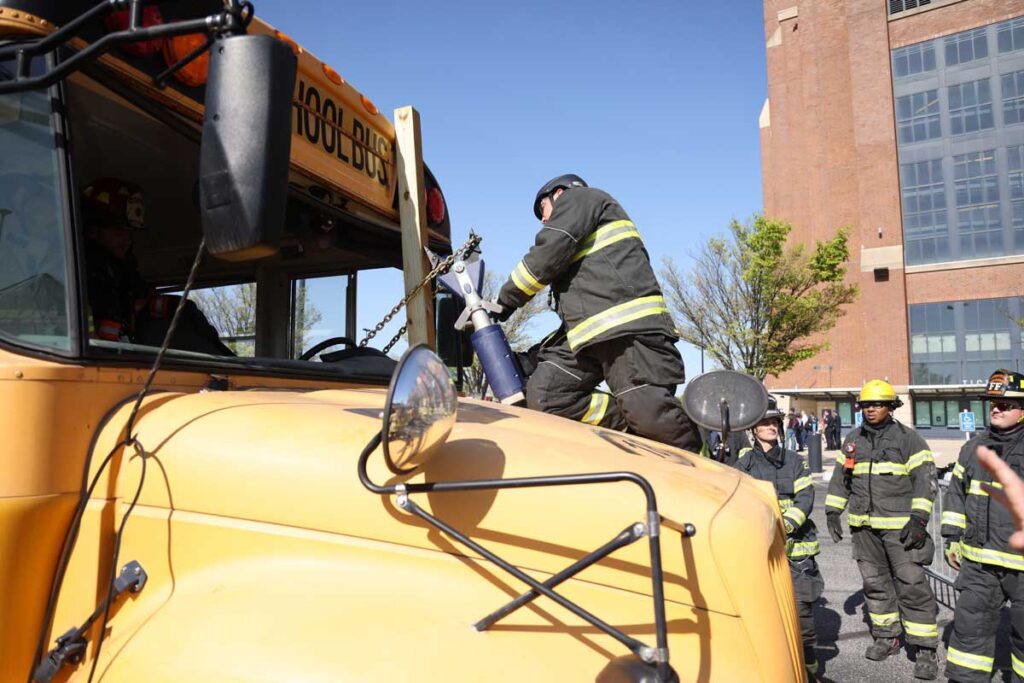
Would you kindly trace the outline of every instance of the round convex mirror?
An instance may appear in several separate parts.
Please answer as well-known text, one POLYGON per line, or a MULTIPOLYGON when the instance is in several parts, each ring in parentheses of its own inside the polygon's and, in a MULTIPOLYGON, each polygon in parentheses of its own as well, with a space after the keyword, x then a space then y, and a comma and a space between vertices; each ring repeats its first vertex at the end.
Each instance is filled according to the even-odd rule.
POLYGON ((700 375, 687 383, 683 396, 684 408, 691 419, 707 429, 720 431, 724 428, 721 405, 723 400, 728 403, 730 431, 741 431, 752 427, 761 420, 768 408, 768 394, 762 383, 750 376, 739 372, 728 370, 716 370, 700 375))
POLYGON ((437 447, 444 443, 456 420, 457 397, 447 369, 438 356, 425 345, 419 345, 408 350, 401 359, 392 377, 383 416, 383 453, 389 469, 396 474, 411 472, 426 462, 437 447))

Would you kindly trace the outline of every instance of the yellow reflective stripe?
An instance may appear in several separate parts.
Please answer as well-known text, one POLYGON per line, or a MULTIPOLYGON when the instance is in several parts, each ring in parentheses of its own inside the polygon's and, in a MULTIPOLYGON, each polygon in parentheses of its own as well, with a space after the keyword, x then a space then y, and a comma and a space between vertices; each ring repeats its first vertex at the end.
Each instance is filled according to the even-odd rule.
POLYGON ((931 513, 933 506, 933 501, 926 498, 913 498, 911 506, 912 510, 918 510, 923 511, 929 514, 931 513))
POLYGON ((598 425, 605 415, 609 404, 609 395, 603 392, 596 391, 591 394, 590 404, 587 411, 581 419, 582 422, 594 425, 598 425))
POLYGON ((511 277, 516 287, 526 294, 531 297, 535 295, 545 287, 546 285, 538 281, 529 270, 523 261, 520 261, 512 272, 511 277))
POLYGON ((869 474, 880 475, 908 476, 907 466, 899 463, 883 462, 869 462, 858 463, 854 466, 853 475, 860 475, 869 474))
POLYGON ((962 479, 965 469, 962 464, 958 463, 954 467, 952 471, 952 476, 958 478, 962 479))
POLYGON ((966 516, 960 513, 949 511, 943 511, 941 518, 941 524, 954 526, 966 529, 966 516))
POLYGON ((741 459, 751 452, 752 452, 752 448, 746 447, 748 448, 742 448, 739 452, 737 458, 737 459, 741 459))
POLYGON ((1024 556, 1017 553, 1011 553, 983 548, 974 547, 963 543, 962 548, 963 557, 976 562, 993 565, 1016 570, 1024 570, 1024 556))
POLYGON ((608 330, 628 323, 641 318, 668 312, 664 297, 659 294, 635 299, 609 308, 584 320, 568 331, 568 338, 569 346, 573 349, 608 330))
POLYGON ((806 476, 798 478, 794 481, 794 492, 797 493, 813 485, 813 479, 809 476, 806 476))
POLYGON ((833 507, 841 510, 845 509, 848 499, 834 494, 827 495, 825 503, 826 507, 833 507))
POLYGON ((619 220, 607 224, 599 228, 582 242, 582 247, 573 257, 572 262, 577 261, 618 241, 630 238, 641 239, 640 233, 636 230, 633 222, 628 220, 619 220))
POLYGON ((906 468, 908 472, 912 471, 919 466, 927 462, 934 462, 933 453, 929 450, 923 450, 910 456, 906 464, 906 468))
POLYGON ((806 515, 799 507, 791 506, 786 509, 783 513, 783 517, 789 519, 797 529, 806 521, 806 515))
POLYGON ((1002 484, 995 482, 984 482, 976 480, 971 480, 967 493, 969 495, 988 496, 989 494, 982 488, 981 484, 986 483, 996 489, 1000 489, 1003 488, 1002 484))
POLYGON ((785 510, 793 506, 793 502, 792 499, 786 498, 781 498, 778 501, 781 509, 785 510))
POLYGON ((1019 659, 1011 652, 1011 662, 1013 671, 1019 676, 1024 677, 1024 663, 1019 659))
POLYGON ((965 668, 986 672, 991 672, 994 664, 994 658, 963 652, 951 646, 947 648, 947 661, 965 668))
POLYGON ((819 542, 815 540, 816 541, 800 542, 793 543, 788 553, 788 557, 801 557, 818 554, 820 551, 820 547, 819 542))
POLYGON ((938 637, 938 629, 937 624, 922 624, 903 620, 904 631, 909 635, 920 637, 938 637))
POLYGON ((899 621, 899 612, 895 613, 877 614, 868 612, 871 622, 877 626, 886 626, 894 624, 899 621))
POLYGON ((909 516, 895 517, 886 517, 863 514, 857 514, 849 513, 848 520, 851 527, 861 527, 865 526, 876 529, 901 529, 909 520, 909 516))

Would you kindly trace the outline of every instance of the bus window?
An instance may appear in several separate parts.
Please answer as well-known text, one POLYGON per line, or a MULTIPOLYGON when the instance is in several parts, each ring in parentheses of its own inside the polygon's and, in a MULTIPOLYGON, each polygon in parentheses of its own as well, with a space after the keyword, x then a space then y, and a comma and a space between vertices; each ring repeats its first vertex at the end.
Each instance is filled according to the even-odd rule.
MULTIPOLYGON (((354 288, 354 276, 346 274, 322 277, 293 279, 291 283, 290 326, 290 358, 297 359, 306 351, 318 344, 332 338, 351 337, 347 315, 350 309, 347 304, 350 288, 354 288)), ((343 343, 323 350, 339 350, 346 347, 343 343)))
MULTIPOLYGON (((50 107, 50 94, 45 92, 28 92, 0 96, 0 335, 28 344, 65 350, 70 350, 64 239, 65 229, 58 179, 59 163, 50 107)), ((0 63, 0 79, 11 77, 7 63, 0 63)))
POLYGON ((251 358, 255 356, 256 296, 257 287, 254 282, 196 289, 190 293, 190 298, 194 301, 217 331, 220 341, 237 356, 251 358))

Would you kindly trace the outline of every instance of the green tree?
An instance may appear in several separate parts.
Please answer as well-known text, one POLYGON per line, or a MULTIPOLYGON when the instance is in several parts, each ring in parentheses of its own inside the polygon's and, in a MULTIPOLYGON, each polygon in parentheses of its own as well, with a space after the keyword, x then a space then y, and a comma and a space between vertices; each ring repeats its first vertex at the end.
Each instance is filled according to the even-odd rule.
MULTIPOLYGON (((546 290, 535 296, 524 306, 516 310, 510 318, 501 325, 513 351, 525 351, 534 343, 529 329, 531 320, 537 315, 545 310, 546 290)), ((464 370, 464 393, 469 397, 482 398, 485 390, 486 379, 478 357, 474 355, 473 364, 464 370)), ((506 278, 489 271, 485 276, 480 295, 485 299, 493 300, 506 278)))
POLYGON ((661 274, 681 339, 701 348, 724 368, 744 371, 762 380, 769 374, 776 376, 830 346, 822 335, 833 328, 843 312, 841 307, 854 301, 859 293, 856 285, 844 283, 848 258, 848 229, 842 228, 829 241, 817 241, 812 249, 803 244, 786 244, 792 228, 787 222, 756 215, 750 225, 733 220, 727 236, 709 239, 696 256, 693 268, 684 275, 670 258, 665 260, 661 274))
MULTIPOLYGON (((255 352, 256 283, 244 283, 237 285, 210 288, 196 291, 190 295, 203 311, 226 345, 240 356, 253 356, 255 352)), ((297 283, 295 297, 295 331, 293 339, 293 357, 298 357, 305 349, 305 340, 310 330, 322 320, 322 313, 308 301, 304 280, 297 283)))

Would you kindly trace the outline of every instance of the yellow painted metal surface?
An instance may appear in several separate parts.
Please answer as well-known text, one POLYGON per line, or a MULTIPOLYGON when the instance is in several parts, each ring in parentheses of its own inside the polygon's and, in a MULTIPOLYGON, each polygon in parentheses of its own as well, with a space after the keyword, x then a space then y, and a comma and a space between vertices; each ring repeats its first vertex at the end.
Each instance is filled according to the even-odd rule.
MULTIPOLYGON (((118 565, 137 559, 151 576, 145 590, 116 607, 99 666, 103 680, 372 680, 396 676, 424 679, 575 680, 595 678, 624 647, 543 598, 483 634, 469 625, 524 589, 514 580, 360 485, 356 476, 357 455, 379 424, 383 389, 197 392, 202 376, 171 372, 138 421, 138 436, 149 456, 139 505, 129 521, 118 565)), ((464 400, 458 424, 440 454, 407 481, 491 478, 624 470, 639 471, 655 485, 665 523, 662 536, 672 663, 684 680, 792 680, 800 664, 794 633, 791 594, 778 596, 750 578, 752 568, 767 572, 772 543, 782 557, 774 499, 734 471, 657 444, 521 409, 464 400), (698 531, 686 540, 678 530, 689 521, 698 531)), ((547 577, 644 517, 644 496, 630 484, 493 492, 437 493, 415 496, 418 503, 538 578, 547 577)), ((4 538, 46 532, 32 560, 40 575, 49 577, 74 496, 51 494, 78 489, 90 437, 108 407, 133 394, 142 373, 28 363, 16 371, 0 365, 0 397, 23 406, 22 425, 61 419, 58 441, 34 440, 31 460, 66 464, 67 474, 43 478, 44 465, 24 469, 4 483, 26 505, 52 505, 44 523, 0 507, 4 538)), ((139 484, 142 458, 133 451, 115 456, 90 501, 51 630, 53 638, 84 619, 103 597, 113 534, 139 484)), ((585 571, 559 590, 641 641, 654 642, 647 543, 640 541, 585 571)), ((0 619, 0 643, 25 666, 49 583, 36 581, 17 607, 36 618, 0 619)), ((129 409, 125 406, 110 418, 93 445, 89 478, 117 441, 129 409)), ((375 456, 370 473, 378 481, 396 481, 375 456)), ((14 564, 0 564, 0 586, 17 575, 14 564)), ((89 662, 65 673, 67 680, 86 679, 89 662)), ((25 668, 4 671, 0 681, 23 681, 25 668)))

